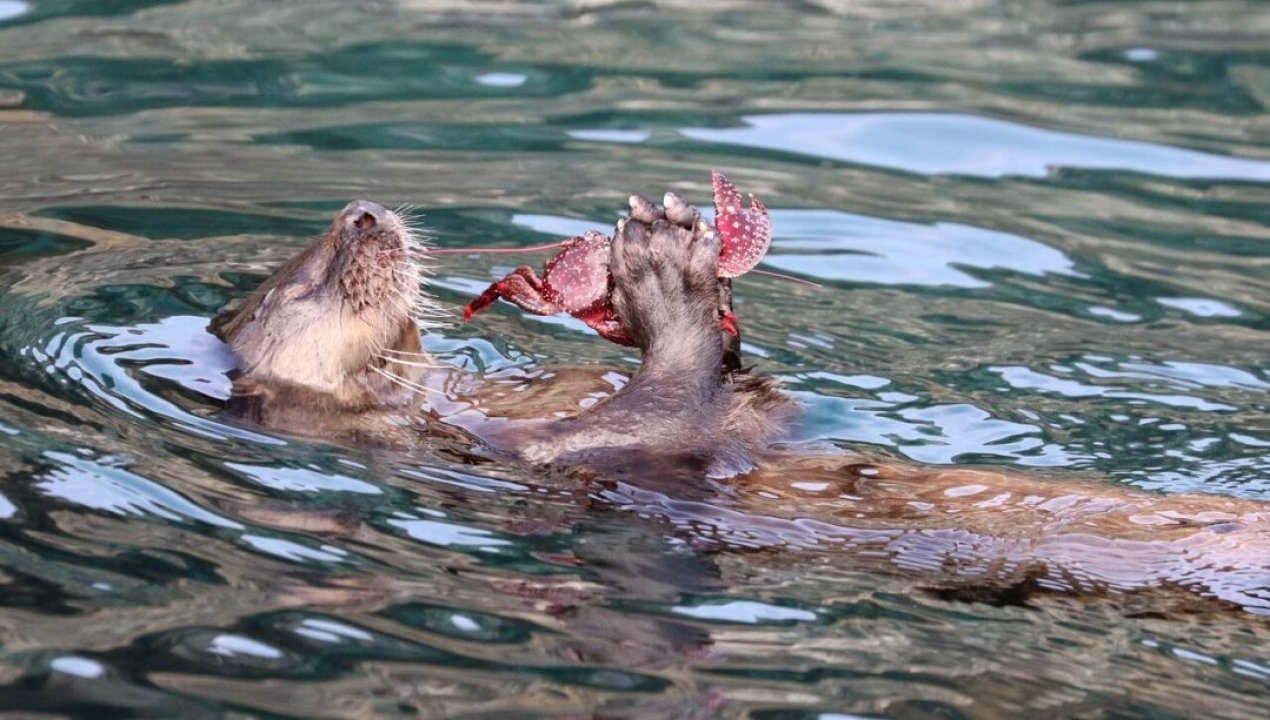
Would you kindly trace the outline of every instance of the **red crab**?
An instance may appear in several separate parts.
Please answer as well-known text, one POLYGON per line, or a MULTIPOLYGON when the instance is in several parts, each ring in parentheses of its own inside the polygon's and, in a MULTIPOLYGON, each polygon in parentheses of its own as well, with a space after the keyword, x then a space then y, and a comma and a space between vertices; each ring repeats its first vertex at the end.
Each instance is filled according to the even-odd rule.
MULTIPOLYGON (((464 308, 465 321, 500 297, 533 314, 548 315, 565 312, 582 321, 606 339, 621 345, 633 345, 634 341, 610 304, 612 281, 609 269, 611 238, 596 230, 562 241, 560 252, 546 262, 541 278, 530 267, 522 265, 489 287, 464 308)), ((751 193, 749 210, 743 209, 742 196, 725 176, 716 170, 712 172, 715 226, 722 243, 719 264, 719 277, 736 277, 753 269, 766 253, 771 241, 771 218, 765 206, 751 193)), ((726 311, 721 314, 721 326, 733 335, 738 335, 735 317, 726 311)))

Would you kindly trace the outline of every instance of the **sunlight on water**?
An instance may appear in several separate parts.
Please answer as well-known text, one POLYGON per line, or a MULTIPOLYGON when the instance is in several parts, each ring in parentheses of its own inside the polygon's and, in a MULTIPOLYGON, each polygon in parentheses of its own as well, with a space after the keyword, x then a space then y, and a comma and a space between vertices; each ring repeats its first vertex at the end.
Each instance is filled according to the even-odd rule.
POLYGON ((1043 130, 998 120, 965 115, 877 113, 852 115, 830 114, 798 114, 742 117, 748 129, 716 129, 682 128, 684 136, 704 142, 726 143, 875 166, 928 175, 963 175, 988 178, 1015 176, 1044 177, 1063 168, 1118 170, 1172 178, 1270 181, 1270 162, 1225 157, 1146 143, 1043 130))
POLYGON ((0 0, 0 22, 21 16, 29 11, 30 7, 28 3, 17 0, 0 0))
POLYGON ((820 279, 889 285, 943 286, 980 289, 991 284, 958 268, 1001 269, 1040 277, 1048 273, 1077 276, 1072 262, 1061 252, 1026 238, 953 223, 939 223, 927 226, 821 211, 777 211, 773 222, 783 229, 777 246, 781 253, 771 255, 770 264, 780 269, 820 279), (798 254, 799 250, 818 254, 798 254))

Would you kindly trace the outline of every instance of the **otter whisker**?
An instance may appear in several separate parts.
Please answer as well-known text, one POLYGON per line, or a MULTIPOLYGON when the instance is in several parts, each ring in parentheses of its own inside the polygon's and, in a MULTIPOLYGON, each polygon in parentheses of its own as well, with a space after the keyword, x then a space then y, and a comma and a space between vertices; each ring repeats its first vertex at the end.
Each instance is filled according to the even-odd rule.
POLYGON ((400 267, 408 268, 424 275, 433 275, 436 271, 433 265, 424 261, 424 258, 407 258, 402 259, 400 267))
POLYGON ((419 325, 424 334, 435 333, 447 328, 452 327, 450 323, 441 322, 424 319, 415 318, 414 322, 419 325))
POLYGON ((425 394, 432 393, 444 395, 445 394, 436 389, 427 387, 402 377, 382 368, 372 367, 371 369, 388 379, 390 381, 404 388, 425 394))
POLYGON ((451 323, 443 320, 434 319, 433 317, 419 316, 411 316, 414 321, 425 333, 438 331, 444 328, 451 327, 451 323))
POLYGON ((426 354, 417 354, 413 356, 421 359, 415 360, 411 360, 409 355, 402 356, 396 355, 386 355, 378 352, 374 357, 389 362, 398 362, 404 365, 433 369, 443 367, 443 365, 426 354))
POLYGON ((398 307, 412 315, 418 312, 426 314, 437 309, 436 304, 428 297, 419 292, 417 296, 412 296, 402 293, 391 298, 392 302, 399 303, 398 307))
MULTIPOLYGON (((403 350, 392 348, 382 347, 374 352, 382 357, 384 353, 406 357, 418 357, 431 359, 433 357, 429 353, 403 350)), ((441 367, 440 363, 434 363, 434 367, 441 367)), ((384 356, 383 359, 393 359, 384 356)))
POLYGON ((410 367, 432 370, 440 367, 438 364, 407 360, 405 359, 380 355, 376 355, 377 358, 388 362, 410 367))
POLYGON ((412 308, 402 300, 399 298, 391 298, 391 297, 384 300, 401 314, 412 318, 412 308))
POLYGON ((415 305, 404 298, 400 296, 388 296, 384 300, 403 315, 417 322, 416 315, 416 309, 415 305))
POLYGON ((391 305, 398 311, 419 326, 420 330, 427 332, 449 325, 440 319, 449 317, 449 314, 443 311, 430 302, 423 300, 411 300, 402 295, 386 296, 385 301, 391 305))
POLYGON ((404 248, 394 249, 392 252, 399 254, 403 262, 409 260, 411 264, 422 265, 430 265, 433 260, 431 250, 425 247, 402 247, 404 248))
POLYGON ((451 313, 434 302, 429 299, 427 300, 416 300, 410 303, 413 313, 426 317, 437 319, 443 319, 451 317, 451 313))
POLYGON ((445 326, 448 324, 448 315, 442 315, 421 310, 415 309, 410 310, 410 317, 418 323, 425 324, 429 328, 445 326))
POLYGON ((421 357, 431 359, 431 357, 428 353, 420 351, 401 350, 387 346, 381 343, 375 343, 371 350, 371 354, 382 359, 388 360, 390 358, 382 357, 384 353, 393 353, 409 357, 421 357))
POLYGON ((423 319, 431 323, 439 323, 443 324, 448 323, 452 316, 449 312, 430 307, 422 307, 417 305, 411 308, 411 317, 418 319, 423 319))
POLYGON ((411 225, 409 222, 402 221, 402 225, 405 231, 403 234, 405 243, 416 246, 426 246, 430 245, 432 239, 428 234, 426 229, 420 226, 411 225))
MULTIPOLYGON (((422 310, 427 309, 434 309, 437 307, 435 301, 420 288, 418 286, 422 284, 426 284, 426 281, 417 280, 411 284, 415 287, 413 293, 403 287, 395 296, 409 306, 415 308, 422 310)), ((402 281, 401 285, 407 284, 402 281)), ((402 278, 403 281, 407 278, 402 278)))

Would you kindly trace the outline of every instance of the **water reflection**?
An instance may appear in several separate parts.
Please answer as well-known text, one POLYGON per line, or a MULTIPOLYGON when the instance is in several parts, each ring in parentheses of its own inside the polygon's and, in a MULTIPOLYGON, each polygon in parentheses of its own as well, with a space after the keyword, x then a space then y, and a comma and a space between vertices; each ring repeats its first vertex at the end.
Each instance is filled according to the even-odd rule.
POLYGON ((1081 277, 1070 260, 1060 251, 1030 239, 955 223, 916 224, 829 211, 807 211, 774 210, 773 224, 780 229, 775 250, 765 260, 775 268, 819 279, 890 285, 940 286, 974 289, 988 287, 993 284, 960 268, 999 269, 1035 276, 1054 274, 1081 277), (795 251, 815 251, 806 254, 795 251))
POLYGON ((242 528, 238 523, 208 511, 160 484, 124 469, 121 462, 98 462, 64 453, 50 451, 44 455, 54 465, 36 485, 46 495, 69 501, 84 507, 124 515, 149 515, 171 521, 193 520, 224 528, 242 528))
POLYGON ((1212 298, 1168 298, 1162 297, 1156 300, 1163 306, 1179 309, 1195 316, 1204 318, 1223 317, 1239 317, 1242 313, 1235 307, 1228 303, 1212 298))
MULTIPOLYGON (((1182 491, 1206 491, 1215 503, 1270 499, 1265 257, 1267 164, 1258 122, 1270 97, 1261 4, 1240 0, 1173 13, 1116 3, 668 3, 651 12, 641 3, 223 2, 216 0, 0 1, 0 607, 0 708, 17 713, 69 716, 254 717, 1265 717, 1267 627, 1242 615, 1202 612, 1131 596, 1029 595, 1029 582, 1119 588, 1148 576, 1212 584, 1211 594, 1266 607, 1264 552, 1250 561, 1236 545, 1265 518, 1231 521, 1229 511, 1140 513, 1121 533, 1176 534, 1176 544, 1106 542, 1079 525, 1031 537, 1024 492, 994 492, 965 465, 982 463, 1021 478, 1052 513, 1125 510, 1117 483, 1159 490, 1157 511, 1182 491), (439 245, 518 246, 610 226, 628 193, 673 189, 704 202, 709 166, 722 167, 775 208, 777 241, 766 265, 823 281, 820 290, 748 275, 737 283, 746 354, 786 382, 807 406, 797 440, 863 453, 881 469, 891 457, 937 464, 930 483, 804 467, 750 486, 700 488, 592 487, 477 461, 450 447, 405 456, 265 434, 218 417, 229 361, 204 328, 208 316, 265 277, 352 196, 416 204, 439 245), (1092 570, 1062 578, 970 561, 997 551, 1025 554, 1038 548, 1092 570), (1026 576, 1015 594, 976 595, 937 579, 1016 570, 1026 576)), ((629 370, 633 358, 568 319, 528 317, 502 306, 473 326, 454 323, 426 345, 463 368, 526 387, 566 362, 629 370)), ((451 308, 513 265, 538 257, 446 257, 433 290, 451 308)))
POLYGON ((0 0, 0 22, 21 16, 29 11, 30 7, 28 3, 20 0, 0 0))
POLYGON ((1014 176, 1043 178, 1063 168, 1124 171, 1180 179, 1217 179, 1265 182, 1270 179, 1270 162, 1222 156, 1136 141, 1121 140, 1041 129, 1001 120, 965 115, 933 113, 849 113, 748 115, 742 118, 748 128, 683 128, 679 131, 688 138, 705 142, 730 144, 894 169, 924 175, 958 175, 989 178, 1014 176))

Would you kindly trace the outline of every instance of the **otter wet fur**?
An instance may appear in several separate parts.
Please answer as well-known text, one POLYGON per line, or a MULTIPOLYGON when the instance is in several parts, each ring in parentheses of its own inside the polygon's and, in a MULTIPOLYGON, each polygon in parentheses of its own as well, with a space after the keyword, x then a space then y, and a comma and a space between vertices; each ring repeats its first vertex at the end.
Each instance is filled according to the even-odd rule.
MULTIPOLYGON (((642 355, 641 365, 620 390, 570 417, 559 417, 560 406, 524 400, 531 393, 576 399, 594 393, 597 381, 563 369, 510 402, 528 417, 495 411, 505 387, 436 362, 422 351, 419 334, 436 310, 416 286, 428 253, 397 215, 364 200, 347 205, 326 233, 237 306, 215 318, 210 327, 240 359, 230 410, 285 432, 404 446, 398 439, 443 431, 475 455, 524 466, 573 470, 598 483, 588 494, 610 508, 664 519, 701 548, 799 549, 782 555, 784 564, 827 562, 846 568, 911 575, 944 598, 1030 605, 1038 592, 1108 597, 1137 612, 1235 608, 1270 617, 1270 504, 1251 500, 1200 494, 1160 495, 1088 479, 955 467, 921 467, 829 449, 780 442, 799 408, 771 379, 738 371, 739 338, 720 329, 718 317, 730 308, 731 286, 718 277, 718 233, 696 213, 670 213, 635 195, 629 216, 618 223, 611 246, 612 305, 642 355)), ((678 208, 683 199, 670 195, 666 204, 678 208)))
POLYGON ((238 357, 240 373, 234 378, 233 402, 257 416, 270 411, 290 411, 298 404, 310 412, 328 408, 357 411, 404 404, 412 396, 398 379, 416 379, 422 354, 420 333, 427 309, 418 290, 421 270, 419 241, 398 215, 372 202, 356 201, 347 205, 320 239, 275 273, 236 309, 219 314, 209 325, 210 331, 230 345, 238 357))
POLYGON ((753 468, 753 454, 767 445, 796 406, 769 381, 720 382, 721 370, 739 346, 735 334, 720 330, 721 279, 717 276, 721 245, 718 233, 685 201, 672 195, 672 203, 692 210, 670 218, 645 198, 633 196, 633 216, 619 223, 611 244, 612 304, 645 360, 624 388, 574 417, 561 419, 488 417, 454 405, 481 400, 481 387, 446 402, 452 374, 423 352, 419 333, 437 310, 417 287, 427 251, 399 216, 372 202, 355 201, 344 208, 324 235, 255 290, 243 303, 217 316, 208 328, 231 347, 239 362, 229 409, 259 423, 291 432, 332 436, 352 427, 351 438, 376 434, 375 422, 383 421, 383 433, 399 437, 401 425, 442 419, 477 436, 485 450, 504 458, 540 465, 586 466, 611 474, 619 465, 633 472, 656 466, 669 473, 732 475, 753 468), (437 408, 429 417, 408 412, 422 402, 437 408))

